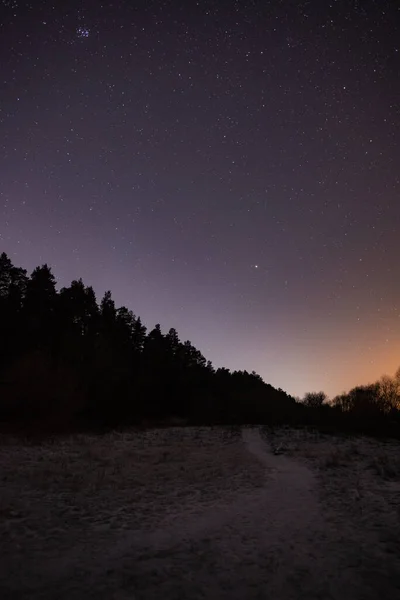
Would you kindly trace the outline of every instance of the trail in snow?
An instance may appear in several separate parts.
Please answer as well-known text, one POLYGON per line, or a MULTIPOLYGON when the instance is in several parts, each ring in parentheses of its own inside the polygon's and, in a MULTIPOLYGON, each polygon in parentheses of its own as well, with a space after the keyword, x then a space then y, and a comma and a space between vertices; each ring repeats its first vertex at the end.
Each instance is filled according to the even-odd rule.
POLYGON ((163 551, 185 541, 195 542, 226 527, 238 526, 242 520, 246 529, 250 527, 252 520, 257 522, 257 527, 268 525, 268 544, 279 543, 283 537, 291 537, 293 529, 308 528, 318 513, 318 506, 316 501, 314 476, 306 467, 282 456, 275 456, 270 453, 258 430, 249 428, 243 430, 242 438, 246 448, 266 467, 264 488, 257 488, 251 492, 239 493, 233 502, 227 502, 223 497, 215 506, 204 511, 198 506, 193 506, 191 510, 175 516, 166 526, 151 532, 133 532, 129 534, 114 547, 108 557, 111 562, 120 560, 125 555, 129 555, 133 548, 146 548, 155 551, 163 551), (280 538, 272 540, 274 534, 280 538))
MULTIPOLYGON (((128 580, 128 587, 136 592, 135 598, 148 599, 162 592, 165 598, 209 598, 250 599, 272 594, 279 598, 297 598, 297 588, 302 585, 307 596, 313 597, 313 580, 309 575, 319 557, 317 525, 320 518, 313 474, 304 466, 284 457, 271 454, 258 429, 246 428, 242 434, 243 447, 265 466, 265 485, 250 492, 239 493, 233 502, 226 502, 222 497, 217 505, 205 510, 198 506, 173 518, 165 527, 150 531, 133 531, 117 543, 106 553, 97 569, 91 571, 90 581, 93 589, 101 590, 107 582, 107 589, 112 580, 118 588, 122 580, 128 580), (110 573, 105 582, 104 573, 107 568, 110 573)), ((323 584, 320 592, 327 592, 323 584)))
POLYGON ((275 535, 279 536, 279 542, 292 538, 294 532, 302 530, 316 524, 321 517, 317 497, 315 476, 306 466, 280 455, 278 456, 272 454, 262 438, 258 429, 246 428, 243 432, 243 439, 247 448, 266 468, 266 479, 265 486, 260 499, 260 509, 264 507, 269 523, 269 529, 268 544, 270 541, 276 527, 275 535))
POLYGON ((355 565, 349 567, 348 550, 326 523, 318 502, 317 483, 313 473, 306 467, 287 457, 273 455, 257 428, 244 428, 238 444, 265 467, 263 485, 252 490, 238 491, 233 501, 223 497, 212 507, 194 503, 177 514, 167 515, 162 527, 133 530, 126 534, 108 538, 108 544, 76 550, 68 557, 56 558, 41 571, 44 581, 33 589, 30 598, 47 598, 56 597, 60 600, 80 598, 148 600, 160 596, 166 600, 212 598, 220 600, 249 600, 273 597, 279 600, 290 600, 299 598, 333 600, 373 599, 375 591, 364 584, 355 565))

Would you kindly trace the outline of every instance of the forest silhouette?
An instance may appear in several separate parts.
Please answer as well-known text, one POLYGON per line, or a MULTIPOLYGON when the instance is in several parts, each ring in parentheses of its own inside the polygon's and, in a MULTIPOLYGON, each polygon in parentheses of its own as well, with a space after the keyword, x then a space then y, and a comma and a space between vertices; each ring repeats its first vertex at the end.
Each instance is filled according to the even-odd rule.
POLYGON ((400 369, 394 378, 385 377, 371 385, 358 387, 329 401, 323 392, 309 393, 301 401, 264 382, 259 374, 214 367, 190 341, 182 342, 174 328, 163 334, 159 324, 148 331, 140 317, 124 306, 116 308, 111 292, 107 290, 99 304, 92 288, 79 279, 57 291, 56 280, 48 264, 39 266, 28 276, 26 270, 13 265, 6 253, 0 256, 0 422, 3 430, 37 433, 51 433, 81 430, 102 431, 125 427, 180 424, 191 425, 232 425, 251 424, 307 426, 328 432, 352 432, 400 437, 400 369))

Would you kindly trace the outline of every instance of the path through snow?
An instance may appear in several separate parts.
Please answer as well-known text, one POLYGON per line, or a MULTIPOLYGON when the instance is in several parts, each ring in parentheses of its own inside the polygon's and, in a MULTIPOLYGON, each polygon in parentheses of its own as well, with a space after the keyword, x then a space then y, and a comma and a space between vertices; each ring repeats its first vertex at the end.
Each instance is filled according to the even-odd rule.
POLYGON ((265 468, 265 484, 251 492, 238 493, 234 501, 228 502, 222 497, 215 506, 204 510, 199 505, 170 519, 165 526, 151 531, 133 531, 113 545, 90 575, 90 589, 96 591, 93 596, 107 598, 113 589, 113 598, 132 598, 143 600, 162 596, 165 600, 212 598, 234 600, 271 598, 275 600, 310 599, 316 598, 345 600, 366 599, 370 597, 356 574, 343 566, 337 543, 330 538, 318 502, 317 485, 314 475, 307 467, 284 456, 275 456, 256 428, 245 428, 242 432, 242 444, 265 468))
MULTIPOLYGON (((166 600, 204 599, 226 600, 261 599, 288 600, 297 599, 368 600, 376 597, 376 590, 371 586, 359 561, 359 550, 347 537, 347 533, 327 523, 318 500, 318 484, 312 471, 301 463, 284 456, 275 456, 257 428, 245 428, 236 444, 264 466, 264 484, 240 490, 232 497, 221 497, 211 507, 195 501, 178 512, 168 512, 161 526, 116 533, 104 538, 105 543, 73 549, 68 556, 56 557, 39 568, 36 581, 31 589, 30 598, 54 598, 71 600, 84 598, 148 600, 161 597, 166 600)), ((13 590, 12 599, 26 597, 13 590)))

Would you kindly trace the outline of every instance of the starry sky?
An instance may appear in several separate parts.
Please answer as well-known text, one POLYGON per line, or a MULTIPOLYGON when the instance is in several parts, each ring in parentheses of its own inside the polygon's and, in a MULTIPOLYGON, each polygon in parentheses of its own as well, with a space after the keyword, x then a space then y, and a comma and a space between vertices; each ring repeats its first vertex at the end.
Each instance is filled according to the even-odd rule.
POLYGON ((80 277, 95 289, 98 299, 110 288, 117 305, 127 305, 150 328, 159 322, 164 332, 175 326, 182 340, 189 339, 216 366, 257 371, 268 383, 301 397, 306 391, 324 389, 330 396, 393 371, 400 365, 400 106, 400 4, 394 0, 311 0, 307 1, 227 0, 140 0, 60 2, 3 0, 0 5, 0 250, 30 273, 38 264, 50 264, 60 287, 80 277))

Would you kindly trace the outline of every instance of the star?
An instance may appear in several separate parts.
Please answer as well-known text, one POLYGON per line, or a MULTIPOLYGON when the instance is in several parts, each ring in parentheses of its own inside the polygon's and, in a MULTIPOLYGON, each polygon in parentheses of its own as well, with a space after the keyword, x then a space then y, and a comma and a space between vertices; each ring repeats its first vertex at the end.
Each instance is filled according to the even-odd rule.
POLYGON ((90 29, 86 27, 81 26, 77 28, 76 33, 78 38, 80 39, 84 39, 89 37, 90 33, 90 29))

